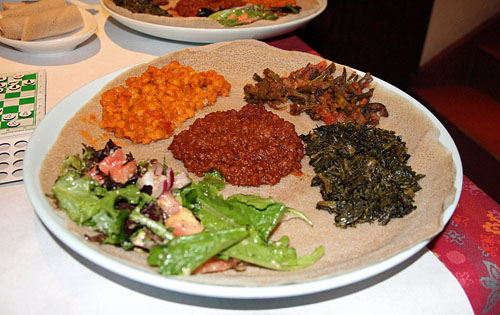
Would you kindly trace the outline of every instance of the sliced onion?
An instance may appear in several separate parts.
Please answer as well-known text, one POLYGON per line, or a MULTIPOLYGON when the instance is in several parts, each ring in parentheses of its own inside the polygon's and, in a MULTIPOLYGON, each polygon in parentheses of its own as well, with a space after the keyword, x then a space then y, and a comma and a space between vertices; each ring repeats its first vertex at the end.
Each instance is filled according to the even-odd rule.
POLYGON ((148 170, 144 175, 137 180, 137 184, 139 188, 141 188, 147 185, 154 187, 154 174, 152 170, 148 170))
POLYGON ((174 177, 173 170, 170 168, 169 167, 166 171, 166 175, 161 175, 161 183, 162 189, 161 194, 165 193, 171 190, 173 185, 174 177))
POLYGON ((152 161, 152 165, 154 173, 154 175, 160 176, 158 175, 163 175, 163 167, 162 163, 159 162, 155 160, 156 161, 152 161))
POLYGON ((171 216, 178 213, 182 207, 182 206, 175 198, 172 194, 171 192, 165 192, 158 197, 158 204, 163 211, 169 216, 171 216))
POLYGON ((165 191, 164 186, 165 186, 164 183, 166 179, 166 176, 164 175, 160 175, 158 176, 154 176, 154 182, 152 196, 156 198, 162 194, 165 191))
POLYGON ((176 175, 171 189, 180 189, 190 184, 191 183, 191 179, 189 177, 186 173, 180 173, 176 175))
POLYGON ((144 186, 148 185, 152 187, 152 196, 156 198, 165 193, 173 189, 179 189, 184 187, 190 184, 191 180, 186 173, 182 173, 175 175, 173 169, 171 168, 164 169, 162 164, 156 161, 154 161, 151 166, 143 176, 138 179, 137 184, 141 189, 144 186))

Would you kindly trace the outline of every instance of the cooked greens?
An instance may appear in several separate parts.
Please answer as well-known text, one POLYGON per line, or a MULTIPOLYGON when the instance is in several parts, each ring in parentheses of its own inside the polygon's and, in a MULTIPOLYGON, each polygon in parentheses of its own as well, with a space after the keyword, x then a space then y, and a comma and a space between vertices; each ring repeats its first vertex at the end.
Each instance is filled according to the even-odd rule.
POLYGON ((144 13, 161 16, 172 16, 167 11, 160 8, 160 5, 151 0, 112 0, 116 5, 127 9, 133 13, 144 13))
POLYGON ((414 204, 414 193, 421 189, 418 182, 424 175, 416 174, 407 163, 410 156, 407 152, 406 144, 402 140, 395 132, 350 122, 339 124, 326 125, 318 127, 308 134, 300 136, 305 144, 305 152, 310 158, 309 164, 314 167, 316 175, 312 181, 312 186, 319 186, 324 200, 317 203, 317 209, 326 210, 335 215, 335 224, 340 227, 352 227, 360 223, 377 221, 384 226, 393 218, 399 218, 408 214, 416 208, 414 204))

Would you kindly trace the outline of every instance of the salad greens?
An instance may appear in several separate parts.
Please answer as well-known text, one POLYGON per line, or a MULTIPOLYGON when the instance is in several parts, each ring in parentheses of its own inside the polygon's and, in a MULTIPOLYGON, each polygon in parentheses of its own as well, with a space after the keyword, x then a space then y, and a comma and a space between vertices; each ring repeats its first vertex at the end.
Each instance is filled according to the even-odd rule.
POLYGON ((152 266, 157 266, 160 273, 166 276, 170 275, 191 274, 199 267, 209 260, 215 258, 227 261, 232 259, 275 270, 288 270, 304 268, 313 264, 322 257, 324 250, 323 246, 319 246, 309 255, 297 257, 295 249, 289 246, 289 240, 286 236, 276 241, 270 240, 270 236, 285 213, 311 223, 304 214, 270 198, 263 198, 259 196, 238 194, 225 198, 220 193, 225 186, 225 178, 217 171, 208 172, 199 183, 190 182, 186 186, 162 192, 170 194, 202 224, 204 231, 193 234, 176 236, 165 224, 166 216, 158 202, 148 191, 147 186, 139 187, 136 180, 145 174, 151 161, 141 161, 128 183, 119 185, 109 185, 110 177, 101 182, 89 176, 90 170, 99 173, 99 164, 116 150, 121 149, 109 141, 106 149, 98 151, 85 145, 82 157, 75 155, 69 156, 65 159, 60 174, 52 188, 52 192, 59 207, 67 213, 68 217, 79 225, 88 227, 94 230, 98 236, 88 238, 106 244, 113 244, 127 250, 138 249, 148 253, 147 261, 152 266), (103 186, 102 182, 107 182, 107 187, 103 186))
POLYGON ((260 20, 269 20, 273 21, 278 19, 281 16, 289 14, 296 14, 300 13, 301 8, 297 6, 292 6, 288 4, 282 7, 277 7, 265 8, 260 5, 253 5, 245 7, 229 9, 218 11, 210 15, 209 18, 219 22, 222 26, 230 27, 247 24, 260 20))

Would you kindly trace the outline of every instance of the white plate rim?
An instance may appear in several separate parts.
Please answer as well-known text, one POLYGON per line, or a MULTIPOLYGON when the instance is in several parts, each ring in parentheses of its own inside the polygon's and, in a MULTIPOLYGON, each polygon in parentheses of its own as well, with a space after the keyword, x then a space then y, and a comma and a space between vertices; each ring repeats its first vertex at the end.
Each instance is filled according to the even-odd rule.
MULTIPOLYGON (((388 270, 404 262, 420 251, 429 243, 431 239, 427 239, 380 262, 343 274, 296 284, 261 286, 241 286, 213 285, 192 282, 166 277, 143 270, 125 262, 120 261, 113 257, 92 247, 82 238, 66 229, 64 221, 50 206, 40 186, 38 177, 43 159, 39 156, 45 156, 48 151, 55 141, 60 130, 64 125, 66 121, 63 117, 70 118, 105 84, 130 67, 110 73, 80 88, 65 98, 50 111, 40 123, 33 133, 28 144, 24 160, 24 174, 36 174, 35 177, 24 180, 26 191, 37 215, 50 232, 72 250, 92 263, 121 276, 160 289, 193 295, 215 298, 238 299, 259 299, 282 298, 318 293, 339 288, 370 278, 388 270)), ((450 150, 456 169, 454 184, 456 191, 453 201, 445 210, 443 216, 443 227, 449 221, 457 206, 462 188, 463 178, 462 164, 456 145, 448 132, 438 119, 426 108, 411 96, 382 80, 374 77, 374 82, 406 98, 431 119, 440 132, 438 140, 450 150)), ((364 73, 354 69, 359 75, 364 73)))
POLYGON ((243 39, 264 39, 285 34, 293 31, 306 24, 323 12, 327 6, 328 0, 318 0, 322 5, 317 11, 300 19, 278 24, 243 28, 221 28, 217 29, 203 28, 195 28, 179 26, 174 26, 162 25, 138 20, 124 16, 114 11, 107 7, 103 0, 100 1, 101 6, 109 15, 120 23, 136 31, 146 34, 162 38, 187 42, 210 43, 243 39))
POLYGON ((97 23, 93 15, 85 9, 78 7, 83 19, 83 26, 79 31, 70 33, 52 38, 42 39, 34 41, 24 41, 5 38, 0 36, 0 42, 7 45, 25 52, 40 53, 57 53, 71 50, 92 36, 97 31, 97 23))

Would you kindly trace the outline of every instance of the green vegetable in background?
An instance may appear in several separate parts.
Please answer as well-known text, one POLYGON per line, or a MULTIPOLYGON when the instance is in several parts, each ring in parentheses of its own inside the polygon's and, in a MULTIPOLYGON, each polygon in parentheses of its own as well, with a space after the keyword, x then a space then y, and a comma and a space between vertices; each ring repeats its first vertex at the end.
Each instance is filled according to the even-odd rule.
POLYGON ((273 21, 278 19, 280 17, 289 14, 299 14, 301 7, 288 5, 281 7, 264 8, 260 5, 253 5, 247 7, 230 9, 219 11, 210 15, 209 18, 219 22, 222 26, 230 27, 247 24, 260 20, 269 20, 273 21))

